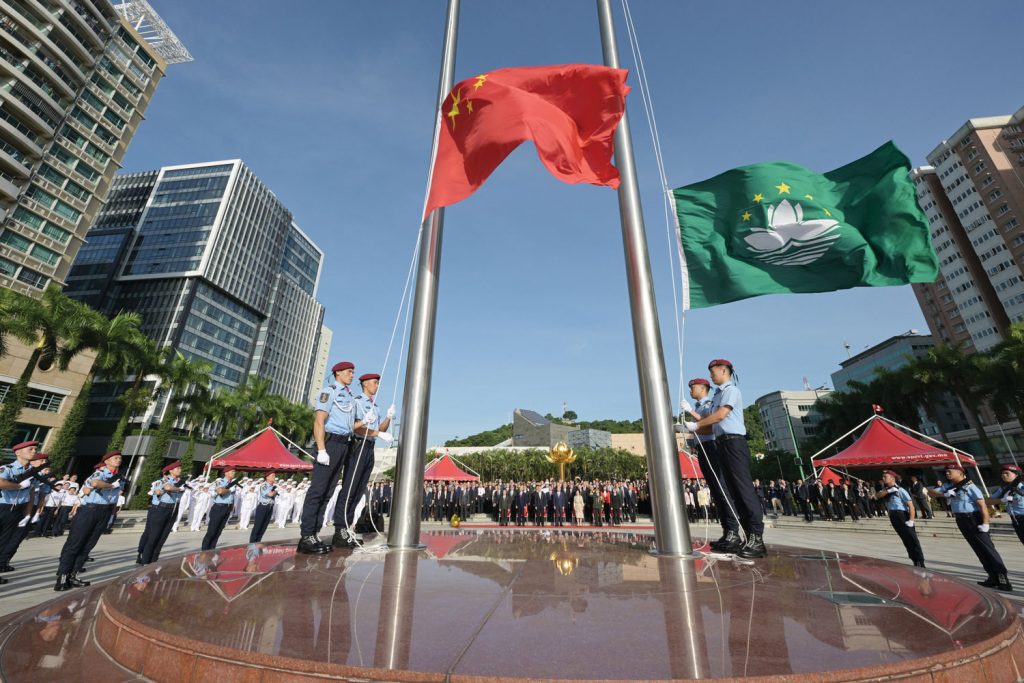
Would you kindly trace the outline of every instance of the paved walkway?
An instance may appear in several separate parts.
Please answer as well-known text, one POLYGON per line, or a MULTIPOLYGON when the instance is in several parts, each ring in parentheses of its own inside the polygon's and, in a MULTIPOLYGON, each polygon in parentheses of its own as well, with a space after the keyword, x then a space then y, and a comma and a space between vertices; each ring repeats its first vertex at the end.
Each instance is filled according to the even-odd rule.
MULTIPOLYGON (((56 539, 36 538, 26 540, 12 562, 18 570, 3 575, 11 582, 0 587, 0 615, 12 613, 47 601, 58 595, 52 591, 58 557, 65 537, 56 539)), ((903 547, 893 531, 875 528, 837 533, 820 524, 766 529, 766 540, 769 545, 784 545, 863 555, 909 564, 903 547)), ((103 536, 93 553, 96 561, 88 564, 82 578, 94 582, 109 579, 135 568, 136 549, 141 528, 137 526, 103 536)), ((929 569, 973 581, 985 578, 976 559, 963 539, 923 537, 922 544, 929 569)), ((1004 595, 1018 604, 1024 616, 1024 546, 1013 537, 1001 536, 996 539, 997 547, 1010 570, 1010 579, 1017 587, 1013 593, 1004 595)), ((186 530, 171 535, 161 555, 164 559, 199 548, 203 532, 192 533, 186 530)), ((294 525, 282 530, 272 525, 263 539, 268 542, 297 540, 299 530, 294 525)), ((247 543, 249 532, 228 527, 222 535, 220 546, 247 543)), ((716 528, 697 523, 690 528, 694 540, 702 539, 709 533, 715 539, 720 534, 716 528)), ((636 525, 625 525, 616 529, 651 534, 649 520, 643 519, 636 525)), ((423 530, 449 528, 446 523, 423 523, 423 530)), ((481 515, 477 521, 486 521, 481 515)))

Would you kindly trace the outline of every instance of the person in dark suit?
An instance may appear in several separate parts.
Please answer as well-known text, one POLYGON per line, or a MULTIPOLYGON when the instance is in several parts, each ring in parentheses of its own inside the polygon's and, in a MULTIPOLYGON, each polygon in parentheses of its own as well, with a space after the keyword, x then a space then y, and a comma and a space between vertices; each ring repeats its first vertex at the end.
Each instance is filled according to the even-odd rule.
POLYGON ((916 505, 916 509, 922 518, 930 519, 934 516, 931 508, 930 499, 923 484, 916 475, 911 475, 910 492, 916 505))
POLYGON ((517 526, 524 526, 529 518, 530 494, 526 489, 525 485, 520 485, 519 490, 516 494, 515 499, 515 517, 517 526))
POLYGON ((806 523, 810 523, 813 521, 812 508, 810 497, 810 485, 802 480, 797 480, 795 496, 801 511, 804 517, 806 523))
POLYGON ((510 520, 512 509, 514 502, 511 492, 506 488, 502 488, 498 494, 497 506, 498 516, 498 524, 501 526, 508 526, 510 520))
POLYGON ((554 514, 552 521, 553 525, 558 526, 564 526, 566 517, 566 495, 560 483, 556 488, 552 495, 552 502, 554 514))

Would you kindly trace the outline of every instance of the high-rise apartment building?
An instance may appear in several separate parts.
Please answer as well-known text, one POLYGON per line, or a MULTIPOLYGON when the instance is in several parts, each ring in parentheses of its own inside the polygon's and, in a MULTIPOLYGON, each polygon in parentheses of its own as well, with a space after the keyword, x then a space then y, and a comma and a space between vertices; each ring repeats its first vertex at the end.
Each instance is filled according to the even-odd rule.
MULTIPOLYGON (((63 287, 71 265, 106 196, 111 181, 168 65, 192 60, 186 49, 145 0, 126 0, 115 6, 107 0, 6 0, 0 4, 0 204, 0 286, 36 297, 51 283, 63 287)), ((29 381, 30 392, 12 442, 33 438, 45 444, 62 423, 92 364, 91 354, 81 354, 64 373, 52 368, 37 368, 29 381)), ((33 350, 11 338, 9 353, 0 360, 0 402, 24 370, 33 350)))
MULTIPOLYGON (((106 209, 100 214, 68 278, 68 294, 112 314, 121 310, 139 312, 143 318, 142 331, 161 346, 172 347, 192 358, 203 359, 212 365, 211 380, 213 389, 236 387, 252 374, 271 379, 271 390, 297 403, 308 400, 324 309, 315 299, 324 253, 300 230, 287 207, 239 160, 164 167, 157 171, 121 175, 115 179, 106 209)), ((99 401, 97 418, 107 409, 99 401)))
POLYGON ((913 170, 919 204, 927 215, 940 267, 940 278, 934 283, 912 285, 935 340, 963 344, 976 351, 986 351, 1003 339, 1010 324, 1024 320, 1024 178, 1024 107, 1012 115, 970 119, 928 155, 928 166, 913 170))

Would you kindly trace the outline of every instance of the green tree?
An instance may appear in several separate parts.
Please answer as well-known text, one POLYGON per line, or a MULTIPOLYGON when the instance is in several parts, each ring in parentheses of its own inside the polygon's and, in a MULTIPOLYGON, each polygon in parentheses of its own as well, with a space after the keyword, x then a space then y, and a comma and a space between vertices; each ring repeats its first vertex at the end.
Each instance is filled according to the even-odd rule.
POLYGON ((990 397, 990 403, 999 420, 1017 419, 1024 426, 1024 323, 1016 323, 1010 326, 1006 339, 991 350, 989 354, 978 360, 985 394, 990 397))
POLYGON ((8 445, 14 435, 18 419, 28 394, 30 380, 37 367, 46 371, 56 363, 61 370, 66 370, 74 354, 69 355, 65 348, 66 341, 78 333, 96 313, 86 305, 66 297, 56 285, 49 285, 39 300, 23 297, 8 300, 6 314, 10 316, 9 331, 28 343, 38 342, 17 382, 9 391, 0 409, 0 444, 8 445))
POLYGON ((494 446, 513 437, 513 428, 511 423, 507 423, 495 429, 481 432, 461 439, 457 438, 447 440, 444 445, 451 447, 483 447, 494 446))
POLYGON ((61 351, 61 364, 66 367, 71 358, 87 349, 96 351, 96 358, 77 397, 49 451, 52 469, 61 471, 71 456, 86 417, 90 393, 94 382, 98 378, 119 381, 127 375, 130 366, 145 338, 140 332, 141 316, 136 313, 121 313, 109 320, 98 312, 92 311, 85 324, 75 330, 69 331, 67 341, 61 351))
POLYGON ((109 451, 122 450, 130 421, 137 415, 146 411, 154 398, 154 391, 146 386, 146 378, 157 374, 163 366, 164 352, 156 346, 156 342, 146 337, 142 336, 132 350, 133 356, 130 361, 131 372, 134 376, 132 386, 124 391, 118 398, 123 410, 107 447, 109 451))

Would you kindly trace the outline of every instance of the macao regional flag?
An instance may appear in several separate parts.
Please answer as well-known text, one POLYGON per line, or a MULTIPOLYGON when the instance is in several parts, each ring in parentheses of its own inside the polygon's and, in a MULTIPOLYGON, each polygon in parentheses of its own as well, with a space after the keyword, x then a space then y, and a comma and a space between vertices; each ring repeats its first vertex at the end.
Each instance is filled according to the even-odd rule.
POLYGON ((625 97, 630 89, 625 83, 627 70, 587 64, 567 65, 509 68, 492 71, 461 81, 442 102, 437 156, 434 163, 425 215, 435 209, 461 201, 477 190, 504 159, 523 142, 532 139, 542 162, 552 175, 567 183, 587 183, 618 188, 619 173, 612 163, 614 131, 625 111, 625 97))
POLYGON ((910 160, 890 141, 867 156, 823 175, 788 162, 764 163, 730 170, 713 178, 672 191, 684 255, 684 309, 707 307, 765 294, 823 292, 862 286, 882 286, 936 281, 939 265, 931 242, 927 220, 917 204, 914 186, 909 177, 910 160))

